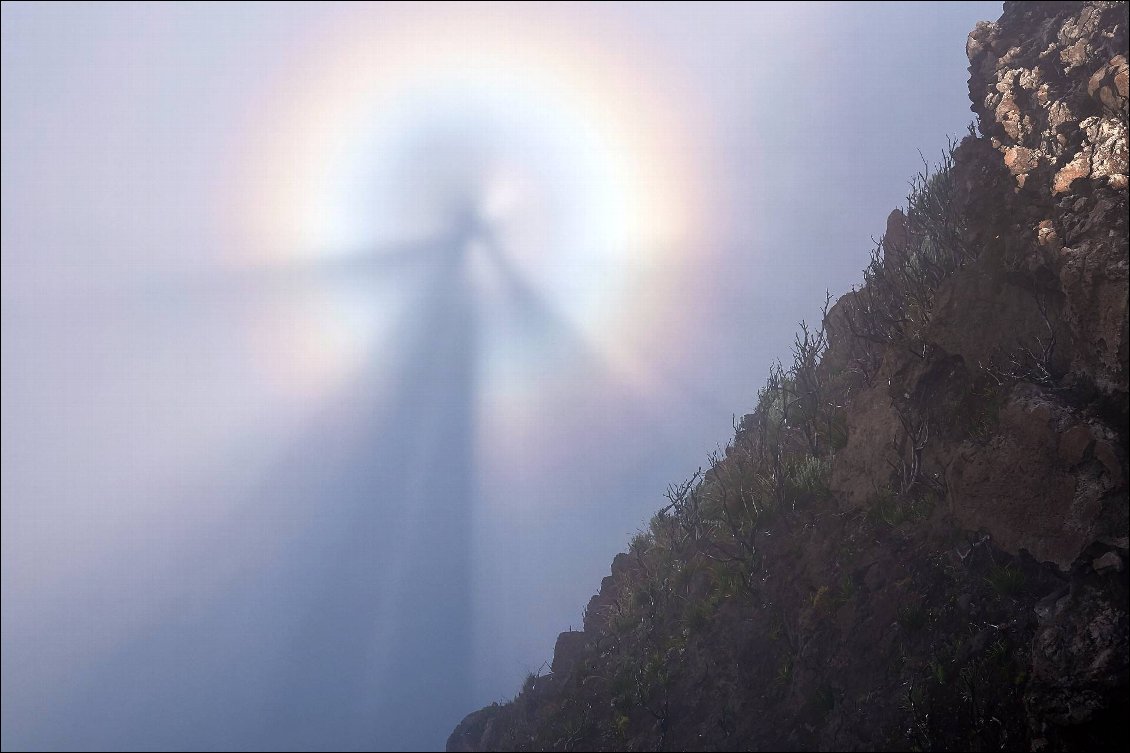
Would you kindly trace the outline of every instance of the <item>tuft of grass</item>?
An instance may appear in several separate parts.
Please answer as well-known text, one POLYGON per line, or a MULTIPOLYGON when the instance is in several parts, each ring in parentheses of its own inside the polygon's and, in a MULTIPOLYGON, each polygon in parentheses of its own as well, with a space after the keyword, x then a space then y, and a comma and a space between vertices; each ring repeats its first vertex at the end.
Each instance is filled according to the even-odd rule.
POLYGON ((983 406, 971 416, 967 433, 970 440, 974 443, 982 446, 988 444, 999 430, 1000 416, 1000 403, 990 403, 983 406))
POLYGON ((692 632, 696 633, 705 629, 709 624, 710 620, 718 605, 718 599, 708 598, 702 600, 694 601, 687 609, 685 616, 686 629, 692 632))
POLYGON ((713 569, 712 596, 716 595, 719 602, 733 598, 741 594, 745 586, 742 574, 733 563, 721 563, 713 569))
POLYGON ((868 515, 874 522, 885 524, 890 527, 894 527, 909 519, 905 509, 896 495, 888 488, 879 490, 869 506, 868 515))
POLYGON ((1004 665, 1008 663, 1009 657, 1009 649, 1008 645, 1004 639, 997 639, 989 648, 986 653, 987 657, 989 661, 997 664, 1004 665))
POLYGON ((627 738, 628 728, 630 720, 628 716, 617 711, 614 718, 614 725, 617 736, 622 740, 626 740, 627 738))
POLYGON ((793 674, 793 657, 790 655, 784 655, 780 661, 775 678, 775 682, 779 687, 784 688, 788 686, 791 682, 793 674))
POLYGON ((857 592, 857 585, 854 578, 849 574, 845 574, 842 578, 835 599, 838 606, 852 602, 856 596, 857 592))
POLYGON ((938 685, 946 685, 948 678, 948 670, 946 669, 945 662, 935 658, 930 661, 929 667, 931 671, 931 675, 938 685))
POLYGON ((950 424, 956 433, 963 436, 976 445, 986 446, 999 431, 1000 413, 1003 406, 1005 393, 1000 384, 982 375, 972 386, 969 392, 950 416, 950 424))
POLYGON ((1022 571, 1011 563, 1005 565, 993 567, 986 579, 986 581, 999 596, 1013 596, 1021 592, 1025 584, 1025 577, 1022 571))
POLYGON ((785 625, 783 620, 779 615, 772 621, 772 626, 768 634, 769 641, 776 642, 785 636, 785 625))
POLYGON ((920 604, 908 604, 898 608, 897 621, 907 632, 915 632, 922 629, 926 625, 928 616, 926 611, 920 604))
POLYGON ((889 527, 895 527, 907 521, 915 521, 919 522, 927 519, 930 515, 934 506, 936 495, 928 490, 920 494, 905 498, 887 487, 879 490, 869 506, 868 516, 873 522, 885 525, 889 527))
POLYGON ((791 463, 787 471, 788 479, 794 498, 810 499, 823 497, 828 494, 828 480, 831 468, 830 458, 807 455, 791 463))
POLYGON ((811 596, 811 606, 818 612, 822 612, 830 605, 833 600, 829 596, 830 590, 827 585, 823 585, 811 596))

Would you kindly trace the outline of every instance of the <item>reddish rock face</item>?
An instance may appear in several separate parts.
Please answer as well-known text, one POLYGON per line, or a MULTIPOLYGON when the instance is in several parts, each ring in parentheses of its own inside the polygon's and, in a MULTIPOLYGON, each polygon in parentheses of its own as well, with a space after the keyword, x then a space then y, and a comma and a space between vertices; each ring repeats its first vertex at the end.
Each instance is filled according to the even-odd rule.
MULTIPOLYGON (((1128 179, 1127 118, 1128 85, 1126 5, 1119 2, 1046 5, 1008 4, 1000 22, 980 25, 969 36, 970 96, 982 130, 1000 154, 1023 196, 1015 204, 1024 208, 1047 206, 1052 217, 1049 228, 1063 244, 1061 256, 1051 269, 1059 275, 1065 302, 1065 314, 1075 339, 1075 373, 1102 385, 1125 392, 1127 388, 1126 226, 1125 217, 1128 179)), ((1014 229, 1018 240, 1028 237, 1023 226, 1014 229)))
POLYGON ((1092 541, 1106 541, 1116 545, 1124 532, 1113 494, 1121 486, 1120 474, 1112 474, 1091 452, 1097 441, 1091 426, 1075 423, 1075 414, 1054 397, 1030 388, 1019 388, 1001 411, 999 431, 986 447, 959 452, 950 465, 947 477, 952 511, 965 527, 991 531, 997 543, 1011 552, 1025 550, 1041 561, 1055 562, 1066 571, 1092 541))

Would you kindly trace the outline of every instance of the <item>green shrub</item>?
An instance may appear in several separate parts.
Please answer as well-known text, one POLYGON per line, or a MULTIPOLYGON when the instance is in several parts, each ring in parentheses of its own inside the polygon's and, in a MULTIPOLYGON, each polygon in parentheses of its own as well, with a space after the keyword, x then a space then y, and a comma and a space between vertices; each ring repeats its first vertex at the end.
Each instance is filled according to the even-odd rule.
POLYGON ((789 489, 794 500, 803 500, 820 498, 828 495, 828 482, 831 466, 830 459, 807 455, 788 464, 788 479, 789 489))
POLYGON ((877 491, 869 506, 868 515, 872 521, 894 527, 909 519, 909 515, 897 496, 888 488, 884 488, 877 491))
MULTIPOLYGON (((892 239, 884 237, 873 251, 870 264, 864 271, 864 284, 859 290, 854 289, 843 308, 845 320, 854 338, 883 346, 892 345, 907 349, 919 357, 924 356, 923 334, 931 316, 935 294, 942 282, 964 267, 975 256, 975 250, 965 242, 966 222, 957 199, 958 192, 953 171, 955 142, 951 141, 939 164, 932 169, 927 165, 911 183, 905 215, 905 235, 896 247, 892 239)), ((870 363, 864 371, 874 371, 876 364, 870 363)))
POLYGON ((893 527, 908 521, 922 521, 929 517, 936 501, 936 494, 930 490, 923 490, 919 493, 912 493, 906 497, 897 494, 888 487, 878 490, 869 507, 868 516, 873 522, 893 527))
POLYGON ((646 531, 639 531, 631 540, 629 546, 629 551, 633 553, 644 554, 651 549, 654 542, 652 534, 646 531))

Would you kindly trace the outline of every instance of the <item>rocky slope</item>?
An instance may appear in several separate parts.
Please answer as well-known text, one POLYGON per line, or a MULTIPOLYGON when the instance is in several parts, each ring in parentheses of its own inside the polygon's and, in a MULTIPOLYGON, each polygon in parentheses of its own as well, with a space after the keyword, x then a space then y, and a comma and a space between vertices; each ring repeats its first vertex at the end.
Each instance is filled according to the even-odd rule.
POLYGON ((979 25, 969 36, 970 94, 978 125, 935 170, 918 178, 905 209, 893 212, 861 286, 826 309, 822 323, 798 333, 792 364, 772 370, 755 411, 743 418, 729 447, 702 476, 671 488, 668 503, 613 565, 584 614, 584 630, 560 635, 549 675, 530 677, 515 700, 471 713, 450 736, 448 750, 1121 749, 1128 741, 1128 470, 1127 3, 1006 3, 999 22, 979 25))

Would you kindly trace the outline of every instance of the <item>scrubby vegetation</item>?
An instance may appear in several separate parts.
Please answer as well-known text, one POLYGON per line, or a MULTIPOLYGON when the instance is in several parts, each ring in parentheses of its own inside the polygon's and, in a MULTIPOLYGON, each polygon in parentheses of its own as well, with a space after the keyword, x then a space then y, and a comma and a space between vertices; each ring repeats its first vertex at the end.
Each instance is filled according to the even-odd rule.
MULTIPOLYGON (((894 348, 920 359, 930 355, 926 332, 937 288, 976 255, 962 240, 964 221, 953 202, 953 143, 939 165, 914 179, 907 202, 905 236, 879 240, 860 289, 852 291, 838 309, 846 326, 849 369, 825 361, 832 321, 829 296, 816 326, 802 321, 787 364, 774 363, 753 412, 736 424, 734 440, 688 480, 668 487, 667 502, 630 544, 616 589, 595 599, 584 622, 598 637, 568 671, 540 681, 555 683, 554 700, 544 704, 532 679, 511 708, 499 746, 512 749, 669 748, 674 729, 689 715, 685 700, 701 692, 703 703, 718 702, 713 729, 698 733, 723 748, 748 730, 751 706, 763 713, 801 694, 806 715, 821 721, 846 704, 854 714, 867 714, 867 697, 851 696, 842 685, 797 680, 802 665, 811 673, 808 622, 833 621, 842 611, 862 609, 858 567, 876 538, 908 521, 926 521, 944 501, 945 488, 923 465, 923 453, 930 437, 931 415, 907 397, 893 401, 904 435, 889 446, 889 477, 863 509, 841 510, 829 486, 832 461, 849 440, 845 408, 854 390, 870 385, 883 368, 881 354, 894 348), (781 552, 780 543, 822 523, 832 519, 843 534, 827 564, 837 577, 812 588, 800 602, 782 596, 779 580, 802 579, 787 566, 803 552, 781 552), (767 668, 751 690, 748 660, 715 644, 735 632, 763 632, 769 651, 753 661, 767 668)), ((892 648, 890 670, 904 684, 906 728, 888 732, 909 745, 930 745, 940 720, 939 702, 953 713, 989 714, 982 697, 999 695, 982 676, 987 670, 1012 661, 997 648, 991 661, 963 648, 975 621, 942 632, 956 606, 928 610, 916 587, 937 588, 949 575, 944 558, 922 562, 923 572, 908 573, 897 586, 908 598, 891 617, 901 636, 892 648), (940 644, 926 652, 935 658, 921 667, 910 659, 912 644, 940 644)), ((1014 593, 1019 570, 1008 564, 991 569, 981 580, 985 592, 1014 593)), ((687 745, 686 730, 680 729, 678 745, 687 745)), ((995 741, 1007 741, 1007 731, 999 729, 995 741)))
POLYGON ((931 170, 928 164, 912 182, 905 213, 905 222, 895 235, 889 233, 876 244, 864 273, 864 284, 850 293, 842 313, 852 336, 851 350, 853 363, 869 382, 879 366, 876 346, 901 348, 920 358, 927 357, 929 345, 926 336, 936 294, 942 282, 964 267, 979 251, 964 240, 966 221, 956 204, 953 158, 955 144, 951 141, 940 164, 931 170))

